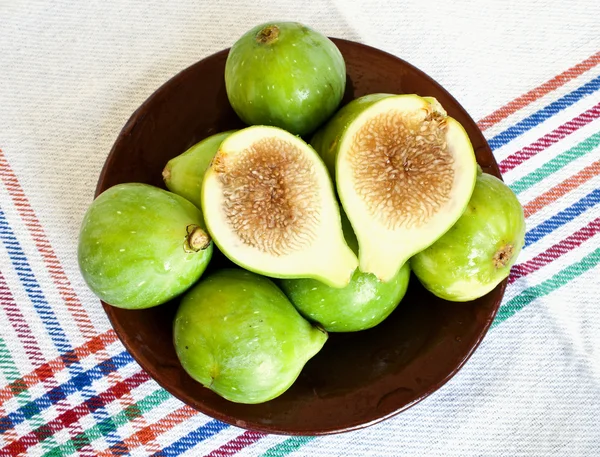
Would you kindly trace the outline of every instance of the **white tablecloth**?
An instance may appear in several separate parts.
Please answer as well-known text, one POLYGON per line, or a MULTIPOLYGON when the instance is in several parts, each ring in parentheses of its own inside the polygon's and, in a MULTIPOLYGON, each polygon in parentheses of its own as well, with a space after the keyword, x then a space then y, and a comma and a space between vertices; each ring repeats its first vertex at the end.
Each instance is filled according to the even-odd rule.
POLYGON ((0 0, 0 367, 0 455, 97 455, 156 455, 321 456, 600 456, 600 205, 600 147, 600 3, 594 0, 558 1, 341 1, 236 1, 0 0), (298 20, 330 36, 352 39, 391 52, 419 67, 447 88, 482 126, 508 181, 528 211, 528 239, 495 325, 470 361, 449 383, 421 403, 394 418, 361 431, 316 439, 266 436, 222 424, 185 407, 146 376, 117 341, 98 302, 84 284, 76 263, 76 242, 82 215, 91 201, 99 172, 116 136, 133 111, 164 81, 199 59, 231 45, 248 28, 271 19, 298 20))

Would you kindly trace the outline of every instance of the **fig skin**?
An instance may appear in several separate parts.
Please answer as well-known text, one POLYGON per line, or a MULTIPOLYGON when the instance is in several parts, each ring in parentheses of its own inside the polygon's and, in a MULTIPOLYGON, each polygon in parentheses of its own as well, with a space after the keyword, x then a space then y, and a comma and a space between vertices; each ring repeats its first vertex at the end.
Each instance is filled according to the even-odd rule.
POLYGON ((300 315, 279 288, 267 278, 239 269, 224 269, 205 277, 183 297, 174 321, 174 343, 177 355, 185 371, 194 379, 223 397, 234 402, 252 404, 265 402, 282 394, 293 384, 307 361, 320 351, 328 337, 325 331, 313 326, 300 315))
POLYGON ((197 208, 201 208, 201 192, 204 175, 217 151, 223 141, 237 130, 232 130, 213 135, 208 137, 191 147, 183 153, 175 157, 168 162, 163 171, 163 179, 167 188, 172 192, 178 194, 194 204, 197 208))
POLYGON ((282 288, 291 301, 302 314, 309 319, 320 324, 329 332, 352 332, 364 330, 374 327, 384 321, 400 303, 407 290, 410 274, 410 268, 407 262, 394 277, 388 282, 379 281, 373 274, 362 273, 357 269, 346 287, 340 289, 331 287, 319 281, 310 279, 281 280, 282 288))
POLYGON ((479 173, 477 177, 475 188, 466 210, 453 227, 431 246, 413 257, 410 262, 413 271, 423 285, 435 295, 446 300, 461 302, 474 300, 490 292, 510 274, 510 269, 515 262, 524 244, 525 228, 525 220, 522 207, 515 195, 507 185, 492 175, 479 173))
POLYGON ((307 135, 323 123, 334 113, 344 94, 346 82, 346 71, 344 59, 335 44, 325 36, 301 24, 293 22, 270 22, 255 27, 247 32, 232 46, 227 59, 225 70, 225 79, 227 94, 231 105, 240 118, 249 125, 271 125, 280 127, 296 135, 307 135))
POLYGON ((101 300, 113 306, 129 309, 141 309, 160 305, 181 294, 200 278, 212 256, 213 244, 206 232, 200 210, 180 196, 149 185, 137 183, 128 183, 114 186, 102 193, 89 207, 84 217, 80 231, 78 247, 78 262, 83 277, 90 288, 101 300))
MULTIPOLYGON (((359 331, 371 328, 379 324, 389 316, 399 304, 407 291, 410 275, 410 269, 408 261, 389 282, 383 282, 377 279, 375 275, 361 272, 357 267, 348 285, 342 288, 334 288, 314 279, 286 279, 279 282, 283 291, 298 310, 307 318, 322 325, 327 332, 350 332, 359 331)), ((347 218, 342 212, 342 225, 346 241, 350 248, 356 253, 358 252, 358 243, 347 218)))

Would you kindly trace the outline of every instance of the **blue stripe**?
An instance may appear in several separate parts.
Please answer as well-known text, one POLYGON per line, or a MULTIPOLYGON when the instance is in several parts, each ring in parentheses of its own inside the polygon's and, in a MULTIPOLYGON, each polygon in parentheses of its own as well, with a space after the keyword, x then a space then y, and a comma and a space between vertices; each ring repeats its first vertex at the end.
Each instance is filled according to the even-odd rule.
MULTIPOLYGON (((49 390, 39 397, 24 404, 15 411, 5 416, 0 417, 0 423, 9 424, 8 429, 13 428, 28 419, 32 416, 30 412, 34 411, 36 415, 63 400, 70 395, 84 390, 90 387, 92 383, 121 368, 134 361, 130 354, 126 350, 98 364, 86 371, 73 376, 64 383, 49 390)), ((99 401, 99 395, 94 394, 84 400, 84 403, 91 405, 97 405, 99 401)), ((92 413, 95 412, 91 406, 92 413)))
POLYGON ((212 420, 210 421, 184 436, 170 445, 155 453, 152 457, 168 457, 177 456, 193 447, 200 442, 205 440, 215 435, 221 431, 229 427, 229 425, 217 420, 212 420))
POLYGON ((549 118, 575 103, 584 97, 591 94, 600 88, 600 75, 584 85, 569 93, 519 122, 513 125, 502 132, 491 138, 488 142, 493 151, 508 143, 515 138, 538 125, 549 118))
MULTIPOLYGON (((6 249, 12 264, 36 312, 41 319, 46 331, 54 345, 61 355, 72 354, 72 346, 47 300, 34 274, 22 248, 7 220, 3 211, 0 206, 0 238, 6 249)), ((70 379, 66 384, 68 389, 72 384, 80 392, 83 399, 88 399, 95 396, 95 391, 92 387, 90 382, 85 382, 85 373, 79 361, 68 364, 70 379)), ((46 409, 48 405, 47 400, 41 400, 38 408, 31 406, 31 401, 12 414, 18 423, 29 419, 41 413, 40 409, 46 409)), ((104 407, 93 411, 93 416, 97 421, 101 421, 109 417, 108 413, 104 407)), ((106 437, 109 443, 116 443, 120 439, 115 430, 106 437)))
POLYGON ((596 189, 569 207, 551 217, 527 232, 525 238, 525 246, 528 246, 537 241, 561 226, 576 218, 590 208, 600 203, 600 189, 596 189))
POLYGON ((0 238, 4 244, 14 268, 22 284, 38 315, 44 316, 42 321, 56 348, 62 353, 69 351, 72 347, 66 335, 44 296, 41 288, 35 277, 20 245, 6 219, 4 213, 0 207, 0 238))

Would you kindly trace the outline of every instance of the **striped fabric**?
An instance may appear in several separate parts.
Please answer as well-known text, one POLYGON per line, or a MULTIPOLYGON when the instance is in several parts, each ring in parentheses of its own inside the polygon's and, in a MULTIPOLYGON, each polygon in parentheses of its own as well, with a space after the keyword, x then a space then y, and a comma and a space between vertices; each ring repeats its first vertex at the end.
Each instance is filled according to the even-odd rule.
MULTIPOLYGON (((230 456, 236 455, 280 457, 290 455, 396 455, 392 434, 406 413, 372 428, 369 435, 354 432, 342 437, 294 437, 270 436, 233 427, 195 412, 165 392, 135 363, 111 330, 100 330, 72 286, 72 278, 60 262, 42 222, 34 210, 11 162, 0 148, 0 329, 0 456, 137 455, 169 456, 188 455, 230 456)), ((587 293, 600 297, 600 111, 600 51, 479 120, 506 180, 522 202, 527 218, 526 245, 511 275, 505 298, 487 339, 498 339, 502 328, 519 319, 518 313, 535 304, 536 309, 547 307, 550 313, 556 311, 558 292, 562 298, 577 293, 578 278, 586 278, 587 293)), ((572 435, 584 444, 591 440, 600 446, 600 430, 596 419, 585 435, 572 435)), ((598 355, 598 349, 590 348, 581 340, 583 354, 598 355)), ((426 403, 413 407, 415 418, 426 403)), ((462 371, 452 382, 461 383, 462 371)), ((589 398, 598 400, 598 391, 589 398)), ((599 455, 582 451, 580 455, 599 455)))

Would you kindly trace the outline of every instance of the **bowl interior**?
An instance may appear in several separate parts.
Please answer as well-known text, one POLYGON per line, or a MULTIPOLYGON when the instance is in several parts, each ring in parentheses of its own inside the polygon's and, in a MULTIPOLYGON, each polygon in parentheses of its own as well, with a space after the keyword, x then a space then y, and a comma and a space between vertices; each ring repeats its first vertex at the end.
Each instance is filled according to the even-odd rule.
MULTIPOLYGON (((313 435, 352 430, 388 417, 416 403, 444 384, 464 363, 478 345, 491 323, 502 298, 505 282, 481 299, 466 303, 451 303, 437 298, 425 291, 413 275, 406 297, 388 319, 374 329, 350 334, 332 334, 322 351, 307 364, 295 384, 279 398, 259 405, 243 405, 226 401, 190 378, 180 366, 173 347, 171 323, 179 300, 148 310, 128 311, 102 304, 115 330, 128 350, 143 368, 168 391, 193 407, 213 417, 238 426, 273 433, 313 435)), ((223 76, 227 54, 227 49, 200 61, 177 75, 155 92, 132 116, 121 132, 106 162, 98 183, 96 195, 119 182, 142 182, 165 188, 160 174, 166 162, 209 135, 243 126, 228 103, 223 76)), ((379 92, 394 93, 413 93, 436 97, 452 117, 461 122, 470 136, 479 163, 486 172, 499 176, 497 165, 485 140, 475 123, 450 94, 422 72, 398 58, 361 44, 334 39, 346 60, 348 80, 344 103, 363 95, 379 92)), ((215 269, 229 264, 227 259, 217 253, 208 269, 215 269)))

